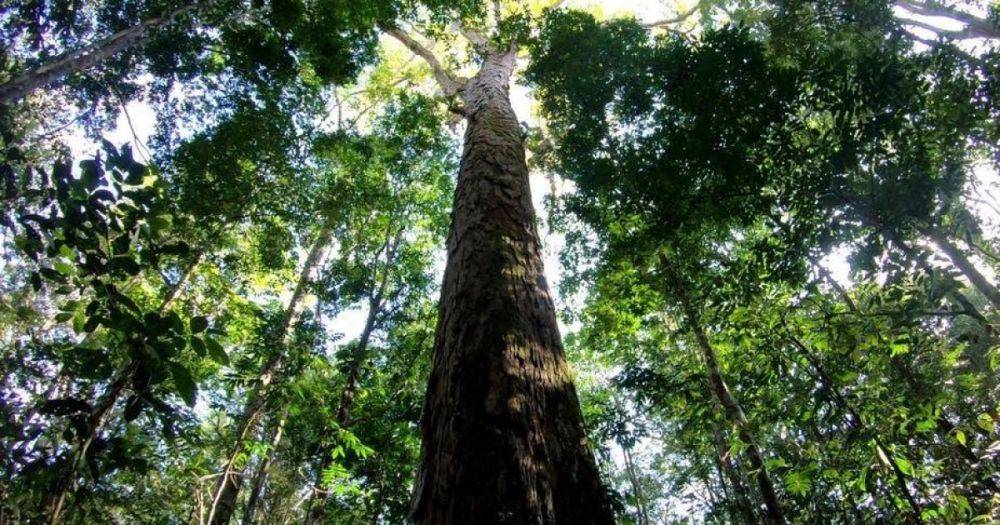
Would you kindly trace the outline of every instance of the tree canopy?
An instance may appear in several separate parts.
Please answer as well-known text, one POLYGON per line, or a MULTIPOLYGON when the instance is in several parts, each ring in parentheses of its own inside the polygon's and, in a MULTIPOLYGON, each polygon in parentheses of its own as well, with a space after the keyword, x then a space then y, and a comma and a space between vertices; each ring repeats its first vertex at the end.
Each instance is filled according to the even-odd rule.
POLYGON ((633 9, 628 2, 380 0, 8 0, 0 10, 0 196, 0 524, 527 523, 989 523, 1000 519, 1000 239, 1000 4, 918 1, 653 2, 633 9))

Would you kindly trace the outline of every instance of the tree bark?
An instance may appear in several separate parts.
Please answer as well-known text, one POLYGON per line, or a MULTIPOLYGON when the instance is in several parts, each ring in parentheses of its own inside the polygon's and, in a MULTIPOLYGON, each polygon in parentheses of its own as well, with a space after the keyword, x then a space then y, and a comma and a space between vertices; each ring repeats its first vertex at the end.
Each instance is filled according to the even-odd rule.
POLYGON ((509 82, 515 62, 515 49, 489 53, 477 74, 461 90, 467 127, 455 198, 431 370, 422 419, 422 457, 415 484, 411 518, 419 525, 480 523, 529 524, 609 524, 615 521, 586 438, 580 407, 560 339, 553 303, 544 276, 521 130, 509 98, 509 82))
POLYGON ((0 104, 12 103, 24 97, 37 89, 45 87, 74 73, 84 71, 123 51, 143 45, 154 30, 173 22, 178 17, 213 2, 210 0, 203 3, 196 3, 177 8, 163 15, 151 18, 116 33, 105 39, 69 53, 24 73, 0 86, 0 104))
MULTIPOLYGON (((941 17, 951 19, 966 24, 962 30, 944 29, 938 26, 929 26, 920 23, 920 26, 934 31, 939 35, 958 40, 977 38, 996 39, 1000 38, 1000 30, 989 20, 946 6, 939 2, 930 3, 922 0, 897 0, 896 5, 900 6, 913 14, 930 17, 941 17)), ((903 24, 911 23, 911 19, 901 19, 903 24)))
POLYGON ((692 303, 684 285, 672 270, 665 256, 661 254, 660 261, 665 271, 669 272, 668 277, 681 305, 706 364, 710 390, 723 408, 727 418, 737 429, 740 439, 746 444, 748 461, 757 474, 757 483, 766 508, 765 521, 772 524, 781 524, 785 522, 773 483, 763 461, 763 457, 754 437, 751 433, 749 423, 742 408, 731 392, 721 372, 716 354, 700 322, 700 316, 692 303))
POLYGON ((332 229, 323 227, 309 252, 301 270, 296 286, 285 310, 282 325, 279 330, 282 335, 281 346, 262 366, 254 386, 249 394, 238 422, 239 433, 215 489, 211 508, 207 520, 211 525, 224 525, 228 524, 235 510, 238 496, 243 484, 243 473, 236 468, 237 459, 243 451, 247 441, 263 415, 274 378, 281 372, 292 336, 292 330, 302 313, 302 302, 306 294, 311 275, 323 260, 328 245, 332 236, 332 229))

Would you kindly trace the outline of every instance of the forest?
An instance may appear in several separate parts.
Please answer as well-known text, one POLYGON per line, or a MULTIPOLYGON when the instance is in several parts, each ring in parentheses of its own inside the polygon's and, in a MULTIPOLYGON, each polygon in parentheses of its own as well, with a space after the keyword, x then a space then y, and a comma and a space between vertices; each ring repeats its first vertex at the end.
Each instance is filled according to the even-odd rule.
POLYGON ((985 0, 0 0, 0 524, 326 525, 978 524, 1000 523, 1000 5, 985 0))

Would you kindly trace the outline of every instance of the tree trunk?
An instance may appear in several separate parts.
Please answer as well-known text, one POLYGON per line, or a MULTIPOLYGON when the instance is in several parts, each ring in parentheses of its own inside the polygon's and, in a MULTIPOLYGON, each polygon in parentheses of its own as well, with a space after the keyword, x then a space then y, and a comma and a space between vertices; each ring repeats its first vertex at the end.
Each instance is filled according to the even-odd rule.
MULTIPOLYGON (((887 240, 896 245, 907 257, 915 262, 918 268, 929 274, 933 273, 933 268, 926 259, 907 243, 893 230, 885 224, 876 216, 852 200, 848 199, 844 203, 857 207, 863 222, 877 231, 887 240)), ((960 307, 965 314, 976 319, 989 330, 989 322, 960 290, 954 290, 949 293, 950 300, 956 305, 960 307)))
POLYGON ((238 422, 239 433, 217 484, 207 522, 213 525, 227 525, 234 512, 243 481, 243 475, 236 467, 236 461, 243 451, 247 441, 262 417, 274 378, 281 372, 292 336, 292 330, 302 313, 302 301, 305 297, 311 275, 323 260, 327 246, 332 236, 332 230, 324 227, 320 232, 311 249, 302 268, 295 288, 285 310, 282 325, 279 331, 282 335, 281 346, 262 366, 255 384, 249 395, 238 422))
POLYGON ((644 496, 641 485, 641 480, 636 469, 631 452, 631 447, 622 446, 623 456, 625 466, 636 501, 637 515, 636 525, 651 525, 644 496))
POLYGON ((750 525, 755 525, 757 521, 748 491, 741 478, 737 473, 728 452, 725 439, 719 426, 713 422, 713 435, 716 452, 716 466, 720 476, 724 488, 727 480, 732 489, 733 502, 740 517, 734 517, 733 523, 741 522, 750 525))
POLYGON ((275 429, 272 439, 270 448, 265 458, 262 458, 251 484, 251 489, 244 510, 242 525, 252 525, 256 511, 257 504, 268 476, 270 466, 272 463, 283 436, 283 433, 287 420, 288 413, 287 408, 282 414, 275 429))
POLYGON ((994 307, 1000 307, 1000 293, 966 256, 961 249, 952 242, 947 236, 936 230, 928 228, 920 228, 919 231, 934 242, 947 256, 958 270, 964 275, 979 292, 983 294, 994 307))
POLYGON ((202 4, 197 3, 181 7, 163 15, 151 18, 118 32, 103 40, 68 53, 52 61, 24 73, 0 86, 0 105, 14 102, 37 90, 75 73, 87 70, 99 64, 105 60, 121 52, 144 44, 153 31, 172 22, 177 18, 202 6, 212 3, 211 0, 202 4))
POLYGON ((670 272, 668 277, 677 295, 707 367, 709 386, 713 394, 722 406, 729 422, 736 427, 741 441, 746 444, 747 458, 753 470, 757 471, 757 483, 766 509, 765 522, 775 524, 780 524, 785 522, 772 481, 763 461, 763 457, 754 437, 750 431, 749 423, 742 408, 732 394, 722 375, 717 356, 700 322, 700 317, 690 300, 685 287, 678 276, 673 273, 665 256, 661 254, 660 261, 664 271, 670 272))
MULTIPOLYGON (((385 260, 384 272, 376 288, 372 290, 369 299, 369 310, 363 330, 358 341, 358 347, 351 361, 336 413, 336 423, 341 428, 346 428, 352 423, 350 416, 353 409, 361 370, 368 358, 367 352, 371 337, 378 325, 384 303, 384 298, 395 263, 398 245, 405 230, 405 225, 393 235, 388 235, 384 244, 385 260)), ((305 525, 318 525, 324 522, 328 495, 324 493, 317 503, 316 496, 322 492, 322 473, 327 467, 332 458, 327 454, 321 461, 317 470, 317 479, 308 496, 306 511, 305 525)))
MULTIPOLYGON (((354 404, 360 372, 367 359, 367 348, 379 317, 382 304, 381 296, 384 292, 388 274, 388 268, 379 293, 370 302, 369 311, 363 331, 359 339, 358 348, 349 368, 344 388, 341 394, 336 415, 336 420, 339 427, 346 428, 351 424, 350 417, 354 404)), ((320 498, 315 497, 322 491, 322 473, 330 463, 332 457, 328 454, 323 457, 318 469, 316 481, 310 495, 304 525, 321 525, 325 519, 328 494, 324 493, 320 498)))
POLYGON ((480 523, 529 524, 611 524, 614 520, 584 429, 580 406, 560 340, 554 307, 544 276, 520 125, 509 100, 509 81, 515 62, 515 51, 489 53, 480 69, 463 89, 467 127, 456 191, 430 378, 422 418, 422 457, 415 484, 411 518, 419 525, 480 523))

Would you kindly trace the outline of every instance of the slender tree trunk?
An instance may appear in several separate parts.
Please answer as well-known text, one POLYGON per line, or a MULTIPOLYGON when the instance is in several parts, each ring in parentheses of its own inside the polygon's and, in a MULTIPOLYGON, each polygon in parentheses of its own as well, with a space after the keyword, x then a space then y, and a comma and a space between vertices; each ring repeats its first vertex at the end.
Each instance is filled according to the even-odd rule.
POLYGON ((212 525, 226 525, 232 517, 243 482, 243 473, 237 470, 237 461, 244 449, 247 441, 263 415, 273 379, 280 373, 285 361, 288 346, 291 342, 292 330, 302 313, 302 302, 306 295, 310 278, 315 269, 321 264, 332 235, 332 230, 324 227, 317 237, 303 265, 295 288, 286 307, 279 332, 282 336, 281 346, 262 366, 254 386, 249 394, 238 422, 239 432, 214 492, 212 503, 207 520, 212 525))
MULTIPOLYGON (((358 347, 350 363, 336 414, 337 425, 341 428, 347 428, 351 423, 351 413, 353 409, 361 370, 368 359, 368 348, 371 338, 380 320, 386 292, 395 264, 397 249, 405 229, 405 224, 394 235, 388 234, 384 245, 385 265, 382 276, 369 298, 369 308, 364 327, 358 341, 358 347)), ((317 478, 307 498, 305 525, 318 525, 324 523, 328 494, 322 491, 322 473, 327 467, 332 458, 328 455, 324 455, 316 472, 317 478), (322 495, 317 502, 317 495, 322 495)))
POLYGON ((651 525, 650 521, 640 479, 631 454, 631 447, 623 447, 622 448, 626 471, 629 477, 636 500, 637 514, 637 525, 651 525))
MULTIPOLYGON (((364 329, 360 336, 356 354, 352 359, 347 375, 344 389, 341 394, 336 415, 336 420, 339 427, 346 428, 351 424, 350 417, 354 404, 361 369, 367 360, 367 349, 381 312, 382 302, 381 296, 384 292, 386 279, 383 279, 383 285, 377 295, 370 301, 369 310, 364 329)), ((329 465, 331 458, 327 453, 320 463, 317 473, 317 478, 309 497, 304 525, 321 525, 325 519, 328 494, 322 491, 322 473, 329 465)))
POLYGON ((412 519, 419 525, 481 524, 611 524, 614 518, 592 454, 587 442, 579 403, 560 340, 554 307, 544 276, 539 242, 530 195, 521 128, 509 100, 509 82, 516 58, 513 50, 488 53, 477 75, 466 84, 462 93, 467 121, 464 150, 459 172, 431 371, 422 420, 422 457, 414 489, 412 519))
POLYGON ((203 3, 196 3, 180 7, 163 15, 151 18, 118 32, 103 40, 68 53, 50 62, 23 73, 0 86, 0 105, 14 102, 35 91, 75 73, 84 71, 93 67, 123 51, 143 45, 154 31, 173 22, 176 18, 213 2, 210 0, 203 3))
POLYGON ((728 419, 737 429, 740 438, 746 445, 748 459, 752 468, 757 472, 756 479, 766 510, 765 520, 769 523, 778 524, 785 522, 773 483, 763 461, 763 457, 755 438, 751 433, 749 423, 739 403, 734 397, 722 375, 717 356, 700 322, 700 315, 691 302, 684 285, 677 275, 673 273, 666 257, 661 254, 660 261, 665 271, 670 272, 669 279, 679 299, 707 367, 709 386, 713 394, 722 406, 728 419))
MULTIPOLYGON (((130 359, 127 364, 118 370, 105 392, 96 400, 87 419, 88 435, 82 439, 78 448, 73 454, 64 474, 56 481, 45 505, 48 525, 59 525, 67 496, 75 487, 75 479, 80 462, 84 461, 87 453, 94 440, 103 430, 111 411, 129 384, 138 367, 138 363, 130 359)), ((178 280, 167 292, 158 309, 160 314, 166 311, 176 299, 187 283, 195 268, 200 261, 202 253, 200 251, 185 268, 178 280)))
POLYGON ((955 266, 971 283, 977 290, 985 296, 994 307, 1000 307, 1000 293, 997 289, 975 266, 967 257, 964 252, 943 234, 939 231, 931 228, 919 228, 920 232, 931 240, 945 253, 955 266))
POLYGON ((287 408, 281 415, 274 431, 270 448, 267 454, 261 461, 255 474, 251 484, 251 489, 244 510, 242 525, 252 525, 253 523, 258 503, 269 473, 269 469, 276 455, 277 449, 281 442, 288 415, 287 408))
MULTIPOLYGON (((856 207, 862 221, 879 232, 884 238, 888 240, 904 253, 907 257, 916 262, 918 268, 929 274, 933 272, 933 267, 892 229, 882 222, 879 218, 852 199, 845 199, 845 204, 856 207)), ((949 293, 950 300, 962 309, 965 314, 976 319, 989 329, 989 322, 960 290, 954 290, 949 293)))

